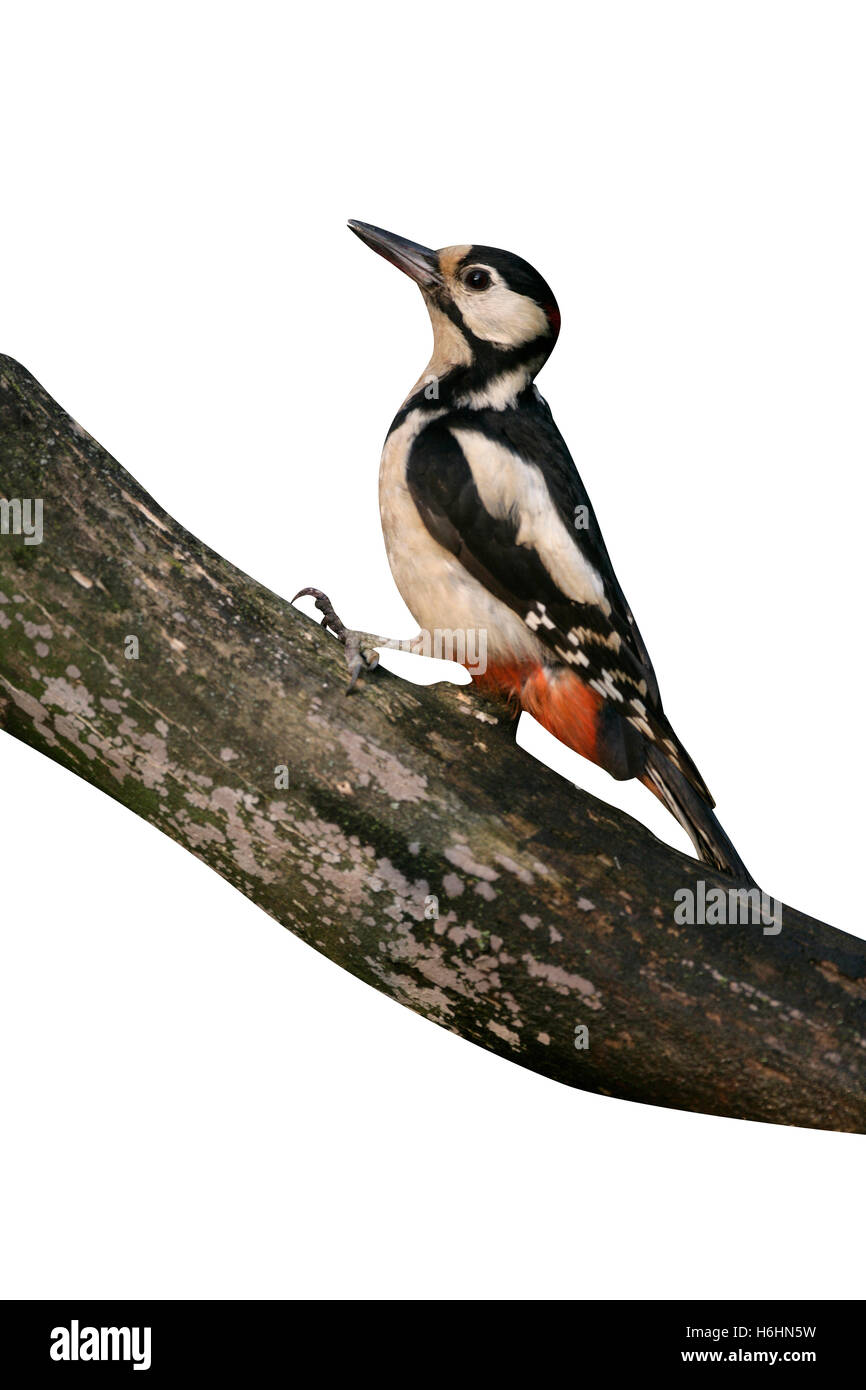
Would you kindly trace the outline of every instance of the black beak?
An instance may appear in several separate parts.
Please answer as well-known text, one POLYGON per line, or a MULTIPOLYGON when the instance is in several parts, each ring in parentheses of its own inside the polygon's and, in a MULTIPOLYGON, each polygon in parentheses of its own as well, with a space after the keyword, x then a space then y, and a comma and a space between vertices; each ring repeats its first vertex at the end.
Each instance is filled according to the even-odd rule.
POLYGON ((443 284, 436 252, 399 236, 365 223, 349 219, 348 227, 368 246, 405 273, 423 288, 429 289, 443 284))

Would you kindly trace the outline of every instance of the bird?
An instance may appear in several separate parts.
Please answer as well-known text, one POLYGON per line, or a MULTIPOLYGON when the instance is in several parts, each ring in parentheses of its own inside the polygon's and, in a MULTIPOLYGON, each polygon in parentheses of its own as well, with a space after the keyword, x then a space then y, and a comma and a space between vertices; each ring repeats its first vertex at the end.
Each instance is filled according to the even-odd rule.
MULTIPOLYGON (((549 284, 525 259, 501 249, 468 243, 433 250, 372 225, 351 219, 347 225, 365 244, 418 284, 433 326, 433 357, 392 421, 380 460, 379 503, 386 550, 394 581, 422 633, 482 632, 487 656, 472 677, 478 688, 530 714, 560 741, 619 780, 636 778, 656 796, 688 832, 700 861, 750 887, 755 883, 715 814, 711 792, 665 714, 651 658, 614 570, 594 509, 570 452, 534 380, 561 334, 561 313, 549 284)), ((361 671, 376 665, 378 645, 430 651, 419 636, 411 644, 347 630, 322 590, 308 588, 295 595, 312 594, 327 626, 345 643, 353 688, 361 671)))

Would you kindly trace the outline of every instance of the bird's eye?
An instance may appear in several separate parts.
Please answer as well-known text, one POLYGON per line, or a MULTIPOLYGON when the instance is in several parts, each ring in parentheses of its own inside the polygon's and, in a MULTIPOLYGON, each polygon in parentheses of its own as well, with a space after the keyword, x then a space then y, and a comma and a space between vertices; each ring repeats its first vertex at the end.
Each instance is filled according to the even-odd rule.
POLYGON ((488 271, 475 267, 466 271, 463 277, 463 282, 466 287, 475 291, 483 291, 490 287, 491 283, 491 277, 488 271))

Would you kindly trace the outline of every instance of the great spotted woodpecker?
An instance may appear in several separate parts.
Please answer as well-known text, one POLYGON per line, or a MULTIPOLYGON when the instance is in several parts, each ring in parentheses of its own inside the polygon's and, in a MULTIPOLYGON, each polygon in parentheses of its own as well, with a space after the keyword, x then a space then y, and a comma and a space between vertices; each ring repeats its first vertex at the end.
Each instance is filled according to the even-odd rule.
MULTIPOLYGON (((751 885, 749 873, 715 816, 711 794, 663 711, 658 685, 647 650, 612 565, 586 490, 546 403, 533 383, 559 336, 560 316, 554 295, 541 275, 519 256, 483 245, 457 245, 434 251, 367 224, 349 221, 356 236, 419 284, 432 321, 435 344, 431 361, 391 424, 380 466, 380 508, 388 559, 402 597, 424 633, 461 630, 486 633, 487 667, 473 679, 527 711, 557 738, 619 779, 639 778, 683 824, 703 861, 751 885)), ((314 595, 327 623, 346 643, 354 681, 362 667, 376 664, 375 646, 410 645, 346 631, 320 590, 303 590, 314 595)))

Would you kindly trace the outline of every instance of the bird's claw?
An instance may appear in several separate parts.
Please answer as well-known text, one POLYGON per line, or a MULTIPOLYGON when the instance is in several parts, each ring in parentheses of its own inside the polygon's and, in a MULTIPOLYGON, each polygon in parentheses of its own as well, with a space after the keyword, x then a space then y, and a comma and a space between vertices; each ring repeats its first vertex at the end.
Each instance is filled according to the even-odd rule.
POLYGON ((343 645, 350 678, 346 693, 351 693, 355 688, 360 677, 364 671, 373 671, 378 664, 379 656, 374 648, 364 644, 365 635, 346 628, 336 612, 328 596, 322 591, 308 586, 299 591, 293 598, 293 603, 303 596, 313 596, 316 608, 322 613, 321 626, 331 631, 343 645))
POLYGON ((302 596, 312 596, 315 600, 315 606, 323 615, 320 625, 326 629, 330 628, 339 640, 345 642, 348 631, 336 613, 328 596, 322 591, 312 587, 301 588, 292 599, 293 604, 302 596))
POLYGON ((346 633, 345 648, 346 659, 350 674, 350 680, 345 693, 350 693, 355 689, 358 679, 364 671, 370 671, 375 669, 379 660, 378 653, 372 648, 361 646, 360 634, 351 631, 346 633))

